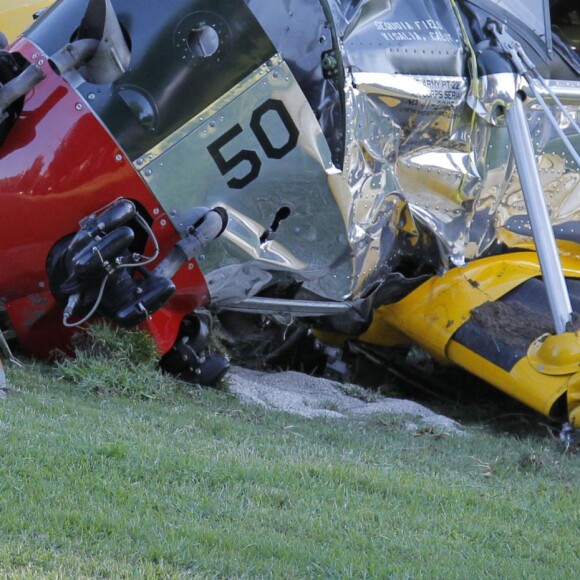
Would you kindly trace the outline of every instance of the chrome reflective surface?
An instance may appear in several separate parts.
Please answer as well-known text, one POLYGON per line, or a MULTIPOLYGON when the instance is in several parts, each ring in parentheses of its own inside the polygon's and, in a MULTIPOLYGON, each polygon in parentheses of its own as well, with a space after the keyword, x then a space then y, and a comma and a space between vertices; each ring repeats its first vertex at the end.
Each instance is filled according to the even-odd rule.
POLYGON ((469 93, 467 102, 472 109, 481 117, 489 123, 493 125, 500 125, 505 124, 503 112, 511 107, 516 96, 516 92, 521 88, 520 78, 515 73, 500 73, 480 76, 477 83, 473 83, 472 88, 469 93))
MULTIPOLYGON (((332 163, 329 147, 314 114, 287 65, 278 56, 261 67, 201 114, 135 163, 179 231, 184 232, 191 224, 190 210, 196 206, 221 206, 227 209, 230 219, 226 233, 201 260, 211 288, 221 274, 214 272, 232 264, 249 262, 248 269, 292 272, 317 294, 331 298, 344 298, 350 294, 352 267, 345 218, 346 202, 333 196, 329 183, 338 173, 332 163), (277 226, 275 231, 269 232, 280 210, 288 214, 277 226), (183 171, 183 167, 191 167, 192 171, 183 171)), ((211 294, 216 302, 225 298, 216 291, 211 294)))
MULTIPOLYGON (((403 1, 361 3, 355 15, 344 13, 337 2, 329 2, 339 43, 332 61, 344 67, 333 79, 340 93, 344 124, 334 128, 345 150, 338 164, 328 133, 281 53, 269 60, 190 122, 134 163, 180 232, 190 226, 189 208, 201 205, 226 207, 232 219, 223 237, 201 261, 214 302, 232 304, 274 287, 298 281, 303 291, 322 300, 354 300, 382 293, 395 275, 411 278, 440 273, 474 259, 531 241, 531 230, 503 112, 511 106, 517 91, 526 91, 525 110, 550 219, 558 239, 580 241, 580 170, 568 154, 524 81, 509 71, 469 78, 470 45, 450 3, 436 0, 419 1, 412 10, 425 11, 415 18, 404 17, 403 1), (274 101, 282 103, 267 111, 263 106, 274 101), (297 129, 296 143, 292 142, 292 128, 297 129)), ((573 75, 569 80, 548 81, 573 118, 580 119, 580 80, 573 75)), ((573 134, 568 121, 540 86, 541 92, 566 134, 573 134)))

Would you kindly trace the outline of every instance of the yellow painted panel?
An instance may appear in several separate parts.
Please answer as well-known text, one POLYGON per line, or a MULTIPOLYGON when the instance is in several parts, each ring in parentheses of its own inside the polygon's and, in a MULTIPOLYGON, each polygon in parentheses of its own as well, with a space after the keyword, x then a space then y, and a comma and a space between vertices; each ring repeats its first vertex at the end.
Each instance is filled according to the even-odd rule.
MULTIPOLYGON (((542 275, 535 252, 519 252, 511 254, 490 257, 475 261, 462 268, 455 268, 440 276, 434 276, 399 302, 381 307, 375 312, 375 317, 413 340, 440 362, 445 362, 447 344, 454 333, 469 319, 471 310, 488 302, 497 300, 529 279, 542 275)), ((580 259, 574 256, 561 256, 564 275, 573 278, 580 277, 580 259)), ((365 340, 365 335, 372 336, 376 340, 376 332, 372 325, 368 332, 361 336, 361 340, 365 340)))
POLYGON ((539 373, 530 363, 526 356, 522 359, 508 372, 460 344, 454 341, 450 341, 447 352, 449 359, 468 371, 496 387, 505 393, 543 414, 549 416, 555 402, 567 391, 570 375, 564 376, 550 376, 539 373))
POLYGON ((39 10, 51 4, 53 0, 0 0, 0 31, 6 35, 9 41, 12 41, 33 22, 33 14, 39 10))

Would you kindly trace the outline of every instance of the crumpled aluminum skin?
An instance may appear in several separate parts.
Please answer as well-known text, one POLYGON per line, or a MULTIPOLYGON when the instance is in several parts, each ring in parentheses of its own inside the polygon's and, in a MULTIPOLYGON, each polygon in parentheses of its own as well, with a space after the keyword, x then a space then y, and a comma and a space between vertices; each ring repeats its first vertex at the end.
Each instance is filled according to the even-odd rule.
MULTIPOLYGON (((289 280, 301 281, 303 292, 326 300, 354 300, 381 293, 393 279, 417 280, 530 240, 531 231, 507 132, 501 113, 519 89, 529 93, 525 105, 546 199, 557 238, 577 241, 580 224, 580 173, 523 80, 508 72, 485 76, 472 75, 478 59, 456 3, 450 0, 332 2, 320 9, 320 44, 327 50, 322 61, 325 77, 306 95, 296 59, 282 50, 170 139, 139 160, 136 166, 180 229, 187 223, 187 207, 223 205, 230 213, 230 224, 224 236, 201 261, 214 303, 232 303, 257 294, 269 286, 289 280), (223 177, 212 163, 201 163, 196 169, 195 199, 185 198, 186 186, 175 176, 188 160, 198 159, 236 122, 241 128, 235 142, 220 150, 226 160, 239 151, 256 151, 261 160, 259 177, 240 190, 233 190, 224 179, 247 174, 247 167, 241 164, 223 177), (271 100, 281 101, 288 116, 270 113, 258 119, 275 152, 290 144, 289 123, 298 130, 297 145, 280 160, 264 154, 256 143, 255 111, 271 100)), ((574 118, 580 118, 580 75, 548 81, 574 118)), ((567 119, 554 106, 553 112, 564 130, 572 136, 567 119)), ((260 20, 262 2, 249 0, 248 5, 260 20)), ((388 292, 388 300, 397 300, 409 287, 403 284, 400 291, 388 292)), ((492 3, 503 10, 510 6, 501 1, 492 3)))

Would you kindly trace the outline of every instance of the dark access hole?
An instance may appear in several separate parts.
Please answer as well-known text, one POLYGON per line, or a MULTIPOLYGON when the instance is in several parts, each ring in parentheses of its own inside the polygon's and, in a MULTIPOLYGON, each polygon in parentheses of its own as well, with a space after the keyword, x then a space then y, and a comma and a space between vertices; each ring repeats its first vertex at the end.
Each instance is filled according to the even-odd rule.
POLYGON ((271 225, 268 229, 264 231, 260 238, 260 243, 262 244, 266 242, 270 236, 272 234, 276 232, 281 222, 286 219, 290 216, 291 212, 290 207, 284 206, 277 211, 273 221, 271 225))
POLYGON ((187 38, 187 45, 192 54, 197 57, 206 58, 211 56, 216 53, 219 48, 220 40, 217 31, 212 27, 204 23, 201 23, 190 31, 187 38))

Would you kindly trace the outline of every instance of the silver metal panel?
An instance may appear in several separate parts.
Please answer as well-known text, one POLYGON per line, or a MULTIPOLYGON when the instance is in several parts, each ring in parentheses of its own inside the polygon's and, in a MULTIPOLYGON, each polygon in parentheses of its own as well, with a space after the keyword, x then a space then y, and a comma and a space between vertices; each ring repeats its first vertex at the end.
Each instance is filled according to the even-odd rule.
POLYGON ((207 274, 235 263, 257 261, 265 269, 292 271, 314 291, 329 298, 337 299, 349 296, 352 283, 352 263, 345 222, 347 208, 334 197, 328 183, 329 175, 338 173, 332 164, 329 148, 311 108, 286 64, 278 58, 263 66, 238 86, 135 164, 179 231, 184 232, 191 224, 194 207, 221 205, 229 211, 230 223, 222 238, 202 259, 202 266, 207 274), (275 232, 267 233, 281 208, 291 214, 279 223, 275 232))
MULTIPOLYGON (((449 75, 403 74, 381 70, 348 70, 344 87, 345 126, 335 129, 344 132, 344 156, 341 170, 332 164, 328 144, 305 97, 281 56, 263 66, 136 164, 179 231, 184 232, 192 218, 192 207, 222 205, 232 217, 224 236, 200 261, 214 301, 231 304, 257 294, 271 285, 292 279, 302 282, 304 288, 327 300, 356 299, 369 295, 396 271, 412 277, 441 271, 511 246, 531 243, 531 231, 508 133, 500 115, 518 90, 526 90, 526 84, 512 75, 489 77, 479 83, 477 99, 468 97, 471 80, 455 73, 449 75), (281 102, 277 109, 264 112, 264 103, 281 102), (247 179, 257 160, 259 165, 256 179, 247 179), (295 145, 290 147, 292 127, 298 132, 295 145), (232 188, 232 181, 245 179, 244 187, 232 188), (280 210, 290 214, 274 226, 280 210)), ((580 227, 580 173, 532 95, 524 102, 550 218, 558 237, 577 240, 580 227)), ((574 119, 580 119, 580 81, 550 82, 574 119)), ((449 70, 460 70, 454 63, 463 49, 455 43, 449 58, 449 70)), ((564 131, 572 135, 569 120, 554 108, 554 113, 564 131)))

